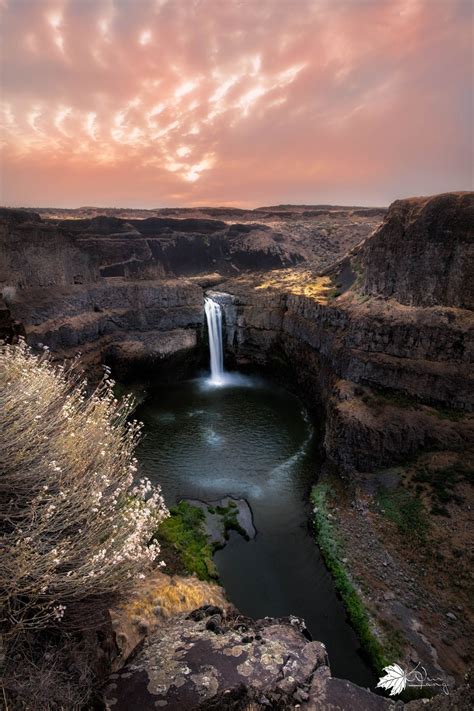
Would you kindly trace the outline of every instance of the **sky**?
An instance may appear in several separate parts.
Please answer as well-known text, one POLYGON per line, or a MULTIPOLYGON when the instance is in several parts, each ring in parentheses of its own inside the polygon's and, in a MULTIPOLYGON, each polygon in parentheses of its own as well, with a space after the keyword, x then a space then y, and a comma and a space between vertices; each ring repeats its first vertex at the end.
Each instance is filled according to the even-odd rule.
POLYGON ((1 205, 75 207, 86 205, 126 207, 225 205, 248 207, 281 203, 387 205, 396 198, 473 188, 473 0, 0 0, 1 43, 1 119, 0 200, 1 205))

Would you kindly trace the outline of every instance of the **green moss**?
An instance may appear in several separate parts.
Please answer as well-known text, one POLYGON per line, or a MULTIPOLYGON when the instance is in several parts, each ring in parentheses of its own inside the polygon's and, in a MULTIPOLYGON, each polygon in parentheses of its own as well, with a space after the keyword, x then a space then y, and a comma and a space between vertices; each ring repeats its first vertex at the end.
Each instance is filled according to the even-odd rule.
POLYGON ((244 539, 248 541, 249 537, 247 533, 243 527, 239 523, 237 517, 237 512, 238 511, 234 510, 229 512, 223 516, 224 534, 225 539, 228 540, 230 531, 234 530, 240 534, 244 539))
POLYGON ((388 656, 392 659, 401 659, 404 653, 403 651, 405 644, 405 640, 402 633, 387 620, 381 618, 380 623, 384 631, 385 645, 385 650, 388 656))
POLYGON ((327 566, 332 575, 335 585, 341 596, 353 627, 357 633, 363 649, 375 669, 379 672, 390 663, 387 652, 372 630, 369 615, 342 561, 344 557, 344 547, 334 528, 328 516, 327 505, 327 499, 330 489, 329 484, 319 484, 314 486, 311 495, 311 500, 314 507, 314 527, 317 541, 327 566))
POLYGON ((215 509, 215 513, 217 513, 219 515, 224 516, 229 512, 229 508, 228 507, 216 506, 215 509))
POLYGON ((238 522, 238 509, 237 504, 233 501, 230 500, 227 507, 219 506, 215 507, 212 513, 215 513, 221 516, 225 540, 228 540, 230 531, 234 530, 240 534, 244 539, 248 541, 249 537, 246 531, 238 522))
POLYGON ((170 517, 162 522, 156 534, 157 539, 171 545, 178 554, 184 568, 190 574, 194 573, 202 580, 218 580, 217 570, 213 561, 213 549, 209 542, 204 529, 205 514, 201 509, 193 506, 186 502, 181 502, 176 506, 170 509, 170 517))
POLYGON ((403 488, 399 488, 393 491, 389 491, 383 488, 378 494, 378 504, 382 513, 395 523, 400 532, 404 535, 411 538, 415 538, 421 541, 425 541, 429 526, 424 507, 420 498, 403 488))

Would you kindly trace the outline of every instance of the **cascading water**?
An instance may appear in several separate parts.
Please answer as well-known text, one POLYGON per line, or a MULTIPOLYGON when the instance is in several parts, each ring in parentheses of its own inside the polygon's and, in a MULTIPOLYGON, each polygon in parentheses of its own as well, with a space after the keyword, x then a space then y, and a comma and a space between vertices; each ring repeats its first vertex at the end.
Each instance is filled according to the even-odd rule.
POLYGON ((210 360, 210 366, 211 372, 210 383, 214 385, 224 385, 225 377, 223 359, 223 345, 222 322, 222 310, 220 304, 209 297, 205 297, 204 303, 208 329, 209 338, 210 360))
POLYGON ((267 615, 278 617, 293 614, 305 619, 312 636, 327 643, 332 666, 338 677, 347 678, 363 686, 376 685, 372 673, 359 654, 359 641, 347 622, 345 613, 307 525, 308 515, 306 503, 317 465, 315 435, 298 399, 271 383, 258 378, 224 370, 223 319, 227 316, 227 325, 231 334, 238 309, 232 310, 232 295, 213 291, 213 296, 206 296, 204 305, 209 336, 210 374, 158 390, 155 396, 141 406, 140 417, 150 433, 140 446, 140 458, 152 481, 159 474, 167 504, 171 505, 184 497, 205 502, 212 508, 223 497, 230 496, 248 501, 258 534, 250 544, 235 531, 231 533, 227 545, 214 555, 219 577, 233 603, 243 614, 259 619, 267 615))

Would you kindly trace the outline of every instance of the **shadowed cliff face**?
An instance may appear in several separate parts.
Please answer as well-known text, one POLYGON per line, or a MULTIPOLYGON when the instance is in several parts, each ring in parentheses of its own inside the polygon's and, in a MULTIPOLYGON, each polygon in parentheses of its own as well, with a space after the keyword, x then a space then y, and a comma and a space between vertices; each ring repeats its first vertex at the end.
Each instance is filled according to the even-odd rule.
MULTIPOLYGON (((119 374, 151 364, 158 374, 169 360, 174 368, 179 356, 197 358, 204 334, 204 288, 223 306, 228 363, 260 365, 296 383, 308 404, 320 412, 327 464, 357 483, 382 469, 423 453, 472 460, 474 392, 473 382, 474 338, 472 259, 474 238, 473 193, 459 193, 394 202, 380 227, 382 213, 356 209, 266 208, 250 213, 195 210, 144 215, 80 215, 81 219, 42 219, 32 212, 0 210, 0 284, 6 305, 0 305, 0 333, 10 338, 24 331, 30 344, 49 346, 57 358, 71 357, 81 350, 84 365, 91 370, 105 360, 114 364, 119 374)), ((288 667, 276 658, 263 661, 273 666, 265 692, 283 706, 296 693, 302 708, 309 699, 338 708, 370 708, 374 697, 360 697, 358 688, 331 678, 314 642, 311 648, 285 621, 269 632, 272 622, 250 623, 254 640, 236 645, 232 626, 224 627, 219 654, 208 663, 229 673, 238 695, 242 673, 236 666, 261 657, 254 632, 294 654, 298 682, 282 689, 288 667)), ((150 690, 148 685, 160 652, 161 631, 148 642, 136 665, 128 668, 106 695, 111 704, 119 687, 120 703, 126 703, 130 681, 148 708, 160 701, 207 700, 201 659, 190 656, 196 679, 180 681, 181 649, 169 647, 179 686, 150 690)), ((206 621, 181 618, 173 622, 162 632, 180 641, 185 633, 207 656, 217 645, 206 621)), ((244 674, 244 690, 250 703, 260 680, 244 674)), ((214 700, 223 707, 218 675, 210 672, 214 700)))
POLYGON ((327 266, 368 235, 379 225, 385 211, 379 209, 331 208, 315 210, 281 208, 237 212, 223 207, 196 210, 116 211, 121 217, 115 217, 108 209, 103 216, 88 208, 75 211, 57 211, 69 219, 57 219, 58 215, 44 210, 39 214, 30 211, 0 209, 0 242, 5 256, 0 268, 0 283, 25 288, 88 283, 104 277, 120 277, 134 280, 175 276, 185 276, 216 272, 223 276, 237 275, 243 271, 263 271, 295 265, 308 260, 318 268, 327 266))
MULTIPOLYGON (((378 210, 349 208, 274 207, 250 211, 233 211, 226 208, 154 211, 138 213, 120 211, 121 217, 96 214, 87 207, 79 212, 80 219, 43 219, 34 213, 17 210, 0 210, 1 284, 9 294, 9 320, 24 327, 30 343, 48 345, 59 358, 81 351, 87 365, 109 360, 125 368, 149 361, 157 363, 177 353, 195 353, 204 328, 203 287, 218 283, 226 319, 228 352, 238 359, 273 365, 278 353, 315 402, 324 403, 329 424, 325 443, 347 466, 366 467, 372 460, 389 461, 397 451, 410 452, 436 438, 440 427, 430 421, 429 412, 404 412, 403 425, 392 425, 387 407, 375 418, 357 388, 384 389, 400 392, 427 406, 473 408, 474 401, 469 372, 473 357, 472 318, 473 193, 455 193, 428 198, 414 198, 393 203, 379 229, 368 237, 384 215, 378 210), (407 424, 413 416, 424 423, 421 429, 407 424), (333 262, 323 277, 317 276, 333 262)), ((448 441, 454 445, 460 428, 455 428, 448 441)))
POLYGON ((381 228, 363 247, 364 276, 362 289, 365 294, 393 298, 403 304, 418 306, 430 306, 439 305, 474 309, 474 197, 472 193, 442 194, 433 198, 416 198, 398 201, 393 204, 381 228))
POLYGON ((23 323, 29 343, 48 346, 57 357, 71 357, 80 350, 88 367, 106 360, 115 363, 123 371, 146 361, 155 364, 175 354, 196 352, 204 322, 202 284, 216 283, 232 275, 293 266, 305 260, 324 267, 372 231, 382 218, 383 211, 377 210, 359 215, 355 209, 288 210, 284 208, 256 211, 237 211, 224 208, 204 210, 118 211, 119 218, 112 214, 98 215, 94 210, 58 211, 64 220, 57 219, 58 215, 42 211, 44 219, 34 212, 0 209, 0 288, 9 294, 9 325, 3 329, 6 335, 16 333, 10 322, 23 323))

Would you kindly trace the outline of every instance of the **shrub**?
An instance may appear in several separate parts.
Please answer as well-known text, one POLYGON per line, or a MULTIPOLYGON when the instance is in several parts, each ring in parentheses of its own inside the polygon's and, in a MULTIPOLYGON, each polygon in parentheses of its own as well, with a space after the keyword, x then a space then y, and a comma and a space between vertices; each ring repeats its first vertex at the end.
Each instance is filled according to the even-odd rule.
POLYGON ((15 299, 16 297, 16 287, 12 286, 4 286, 2 290, 2 296, 4 300, 7 305, 11 304, 15 299))
POLYGON ((157 526, 168 514, 159 489, 143 478, 134 483, 137 462, 133 455, 142 425, 127 420, 132 406, 131 399, 115 400, 112 393, 113 382, 108 373, 90 396, 74 362, 70 367, 53 364, 47 353, 35 355, 23 341, 16 345, 0 345, 0 548, 0 627, 4 650, 17 649, 22 638, 44 635, 47 630, 68 635, 101 625, 109 606, 127 594, 135 583, 156 561, 160 551, 158 542, 149 543, 157 526))
POLYGON ((411 539, 417 539, 424 542, 429 528, 429 524, 422 501, 418 496, 414 496, 407 490, 400 488, 393 491, 385 489, 381 489, 378 494, 378 503, 385 516, 395 523, 400 533, 411 539))

